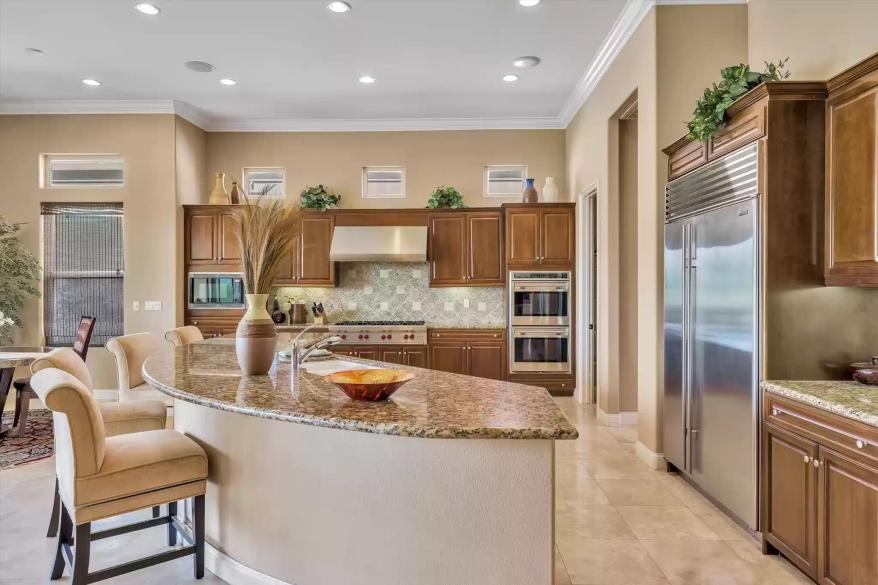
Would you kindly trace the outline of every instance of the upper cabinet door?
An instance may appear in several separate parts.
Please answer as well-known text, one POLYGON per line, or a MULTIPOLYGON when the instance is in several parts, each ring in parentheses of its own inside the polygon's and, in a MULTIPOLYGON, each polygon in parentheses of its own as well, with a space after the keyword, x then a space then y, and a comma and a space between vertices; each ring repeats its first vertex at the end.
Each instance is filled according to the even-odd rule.
POLYGON ((192 212, 188 215, 186 229, 186 264, 213 264, 216 260, 216 249, 217 239, 215 214, 211 212, 202 213, 192 212))
POLYGON ((827 103, 826 186, 826 285, 878 286, 878 182, 878 160, 876 156, 876 142, 878 138, 878 72, 873 72, 870 79, 864 79, 852 90, 841 91, 839 95, 831 96, 827 103))
POLYGON ((506 244, 507 264, 509 268, 518 267, 529 267, 539 263, 540 249, 540 211, 534 207, 525 209, 509 209, 506 214, 506 244))
POLYGON ((467 213, 467 243, 468 278, 469 284, 486 286, 495 285, 501 286, 505 283, 504 266, 502 218, 499 212, 488 212, 484 213, 467 213))
POLYGON ((297 282, 302 285, 312 285, 335 286, 335 272, 334 263, 330 262, 329 255, 335 220, 333 215, 312 216, 308 214, 302 216, 300 223, 299 263, 300 269, 297 282))
POLYGON ((573 209, 566 209, 550 210, 546 209, 541 211, 540 219, 541 245, 540 264, 564 267, 571 267, 574 261, 575 231, 573 209))
POLYGON ((299 237, 297 234, 292 240, 290 244, 290 255, 286 262, 282 264, 277 274, 275 281, 275 285, 296 285, 298 281, 300 242, 299 237))
POLYGON ((466 238, 466 214, 457 214, 443 213, 430 216, 430 285, 459 285, 467 283, 468 277, 465 242, 466 238))
POLYGON ((236 214, 232 212, 221 212, 218 217, 219 232, 218 243, 218 262, 225 264, 232 264, 239 265, 242 259, 242 255, 239 237, 241 227, 240 222, 236 214))

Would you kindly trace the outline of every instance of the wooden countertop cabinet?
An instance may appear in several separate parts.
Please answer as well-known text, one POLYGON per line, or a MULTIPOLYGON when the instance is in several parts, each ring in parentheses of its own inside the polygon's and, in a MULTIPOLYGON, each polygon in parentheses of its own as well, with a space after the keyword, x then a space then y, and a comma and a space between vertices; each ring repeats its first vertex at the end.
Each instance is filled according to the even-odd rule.
POLYGON ((825 176, 826 252, 825 280, 827 285, 878 286, 878 151, 878 54, 828 81, 829 97, 826 106, 826 155, 825 176))
POLYGON ((878 428, 815 408, 807 404, 766 393, 764 397, 762 456, 762 515, 761 523, 766 552, 775 548, 818 583, 837 585, 870 585, 878 582, 878 464, 874 450, 878 442, 878 428))
POLYGON ((429 238, 430 286, 436 287, 449 286, 503 286, 505 282, 503 247, 503 219, 500 211, 480 211, 478 212, 444 213, 431 215, 429 219, 429 238))
POLYGON ((428 333, 429 367, 436 370, 499 380, 505 380, 507 357, 506 332, 502 330, 474 329, 430 329, 428 333))

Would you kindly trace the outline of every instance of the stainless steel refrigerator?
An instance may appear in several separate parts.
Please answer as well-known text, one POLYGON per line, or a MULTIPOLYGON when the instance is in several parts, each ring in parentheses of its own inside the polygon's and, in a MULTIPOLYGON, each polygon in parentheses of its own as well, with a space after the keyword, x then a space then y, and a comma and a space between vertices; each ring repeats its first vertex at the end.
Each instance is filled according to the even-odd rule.
POLYGON ((759 374, 759 279, 759 145, 752 144, 669 183, 666 190, 666 216, 664 254, 664 457, 725 508, 753 530, 757 527, 757 497, 759 374))

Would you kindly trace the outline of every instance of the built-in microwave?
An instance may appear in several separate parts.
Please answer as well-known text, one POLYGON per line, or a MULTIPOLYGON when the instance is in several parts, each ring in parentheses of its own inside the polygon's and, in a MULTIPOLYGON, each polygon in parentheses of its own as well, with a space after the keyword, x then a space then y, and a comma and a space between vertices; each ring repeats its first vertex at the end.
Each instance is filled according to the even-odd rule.
POLYGON ((188 278, 188 305, 190 309, 205 308, 219 308, 240 309, 245 307, 243 281, 241 273, 212 273, 191 272, 188 278))
POLYGON ((571 346, 570 331, 568 327, 513 327, 510 337, 510 372, 515 373, 536 372, 571 373, 571 346))
POLYGON ((571 272, 547 272, 513 271, 510 274, 510 304, 510 325, 515 326, 568 326, 570 322, 571 290, 571 272))

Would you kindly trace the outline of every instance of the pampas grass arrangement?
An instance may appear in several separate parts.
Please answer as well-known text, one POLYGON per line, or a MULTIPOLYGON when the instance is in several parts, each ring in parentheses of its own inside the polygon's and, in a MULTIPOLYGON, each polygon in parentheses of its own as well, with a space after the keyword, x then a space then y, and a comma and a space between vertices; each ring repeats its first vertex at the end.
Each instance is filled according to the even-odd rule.
POLYGON ((290 258, 298 226, 299 210, 286 199, 268 197, 263 193, 253 198, 242 193, 242 204, 239 209, 241 229, 238 235, 242 253, 243 281, 246 294, 269 294, 280 267, 290 258))

